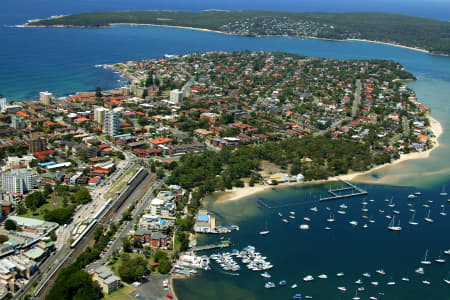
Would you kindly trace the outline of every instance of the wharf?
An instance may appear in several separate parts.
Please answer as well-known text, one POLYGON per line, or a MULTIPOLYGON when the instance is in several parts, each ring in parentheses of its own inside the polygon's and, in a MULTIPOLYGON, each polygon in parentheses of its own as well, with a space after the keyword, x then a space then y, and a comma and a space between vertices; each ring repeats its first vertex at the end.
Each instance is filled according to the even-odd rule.
POLYGON ((325 201, 339 199, 351 197, 365 195, 369 193, 364 189, 360 188, 355 185, 345 181, 341 180, 341 181, 348 186, 336 189, 332 189, 330 188, 327 192, 333 196, 323 198, 321 197, 320 196, 320 201, 325 201), (347 192, 345 191, 350 191, 350 193, 342 194, 337 194, 340 192, 347 192))
POLYGON ((226 248, 230 246, 231 244, 231 242, 229 241, 224 241, 218 244, 211 244, 200 246, 196 246, 192 248, 192 252, 193 250, 194 252, 208 250, 222 248, 226 248))

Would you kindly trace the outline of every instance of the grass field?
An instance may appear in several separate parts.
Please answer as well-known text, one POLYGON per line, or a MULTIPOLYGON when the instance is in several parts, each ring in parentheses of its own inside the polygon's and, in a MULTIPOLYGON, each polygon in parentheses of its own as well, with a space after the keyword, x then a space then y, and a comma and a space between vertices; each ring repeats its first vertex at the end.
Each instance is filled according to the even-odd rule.
POLYGON ((115 193, 119 191, 125 186, 129 179, 131 179, 136 173, 140 166, 138 165, 134 165, 133 167, 128 170, 124 173, 122 175, 111 187, 109 191, 104 194, 103 197, 104 199, 108 199, 113 197, 115 193))
POLYGON ((104 297, 103 299, 108 300, 134 300, 135 298, 129 295, 135 288, 132 286, 125 283, 121 283, 123 284, 123 287, 104 297))

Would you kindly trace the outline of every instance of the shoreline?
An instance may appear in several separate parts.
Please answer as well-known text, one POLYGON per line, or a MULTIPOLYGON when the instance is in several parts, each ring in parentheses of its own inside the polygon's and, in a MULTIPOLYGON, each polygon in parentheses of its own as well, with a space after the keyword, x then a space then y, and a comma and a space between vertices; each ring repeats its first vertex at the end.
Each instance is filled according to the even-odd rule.
MULTIPOLYGON (((246 37, 246 36, 215 30, 205 28, 176 25, 149 24, 139 23, 111 23, 107 25, 102 26, 62 25, 29 25, 29 22, 21 25, 16 25, 16 27, 25 28, 23 27, 40 28, 50 27, 63 28, 106 28, 115 26, 119 25, 140 26, 150 26, 161 27, 176 28, 216 33, 228 35, 233 35, 237 36, 246 37)), ((328 41, 344 42, 353 41, 373 43, 402 48, 416 51, 432 55, 447 57, 449 58, 450 54, 446 54, 434 53, 422 48, 418 48, 395 43, 364 39, 355 39, 351 38, 341 39, 321 38, 309 36, 297 36, 275 35, 264 35, 260 36, 251 36, 255 38, 274 37, 306 38, 328 41)))
POLYGON ((377 166, 369 170, 335 176, 327 179, 299 182, 293 182, 283 183, 276 185, 267 185, 265 184, 252 187, 247 186, 240 188, 233 187, 232 190, 223 192, 217 197, 216 202, 222 202, 222 203, 240 200, 244 198, 264 192, 274 188, 281 188, 309 184, 316 184, 341 180, 350 181, 360 176, 368 174, 386 167, 393 166, 409 160, 421 159, 425 159, 429 157, 432 151, 439 147, 438 139, 443 132, 443 129, 440 123, 435 119, 429 115, 428 116, 430 123, 430 128, 435 136, 431 140, 434 144, 432 148, 422 152, 415 152, 406 154, 402 154, 400 158, 389 163, 377 166))

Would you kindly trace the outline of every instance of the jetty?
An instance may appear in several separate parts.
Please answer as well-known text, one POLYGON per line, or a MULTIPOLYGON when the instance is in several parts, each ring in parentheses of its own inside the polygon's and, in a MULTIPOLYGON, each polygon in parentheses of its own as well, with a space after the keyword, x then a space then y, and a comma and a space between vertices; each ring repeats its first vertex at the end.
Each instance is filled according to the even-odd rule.
POLYGON ((196 246, 191 249, 191 250, 195 252, 200 251, 215 249, 227 248, 228 247, 232 244, 231 243, 230 241, 223 241, 223 242, 216 244, 209 244, 200 246, 196 246))
POLYGON ((339 199, 358 196, 365 195, 369 193, 365 190, 349 182, 341 180, 342 184, 343 182, 343 187, 335 189, 330 189, 329 188, 328 193, 332 195, 324 198, 320 197, 320 201, 325 201, 339 199))

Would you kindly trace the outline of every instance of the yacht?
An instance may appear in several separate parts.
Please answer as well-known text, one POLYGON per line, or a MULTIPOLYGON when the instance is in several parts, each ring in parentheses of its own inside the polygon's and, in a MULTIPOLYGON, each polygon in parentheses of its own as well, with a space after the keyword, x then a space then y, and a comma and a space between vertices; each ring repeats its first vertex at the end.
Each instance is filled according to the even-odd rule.
POLYGON ((271 275, 267 272, 265 272, 261 274, 262 277, 267 278, 271 278, 271 275))
POLYGON ((427 259, 428 253, 429 250, 427 248, 424 258, 420 263, 426 265, 430 265, 432 262, 427 259))
POLYGON ((444 183, 442 190, 440 194, 442 196, 447 196, 448 194, 445 190, 446 187, 444 183))
POLYGON ((414 219, 415 215, 415 212, 414 212, 411 217, 411 218, 408 223, 408 224, 416 226, 417 224, 418 226, 418 221, 417 223, 414 219))
POLYGON ((292 287, 290 288, 294 289, 298 287, 298 285, 296 284, 294 284, 290 286, 292 287))
POLYGON ((378 269, 380 270, 376 270, 376 274, 377 273, 381 275, 386 275, 386 272, 382 269, 378 269))
POLYGON ((334 216, 332 212, 330 212, 330 215, 328 219, 326 220, 329 222, 335 222, 334 216))
POLYGON ((434 220, 430 218, 430 208, 428 211, 427 217, 424 218, 425 221, 429 223, 433 223, 434 221, 434 220))
POLYGON ((322 274, 318 276, 318 278, 322 279, 326 279, 329 277, 325 274, 322 274))
POLYGON ((444 282, 447 284, 450 284, 450 271, 447 276, 447 278, 444 278, 444 282))
POLYGON ((268 282, 265 284, 265 288, 274 288, 275 286, 276 285, 272 282, 268 282))
POLYGON ((308 275, 304 277, 303 280, 303 281, 308 282, 315 280, 314 279, 314 277, 310 275, 308 275))
POLYGON ((422 275, 424 275, 424 269, 421 267, 420 267, 416 269, 415 272, 416 273, 422 275))
POLYGON ((445 207, 446 206, 442 205, 441 204, 442 210, 440 213, 440 215, 445 216, 448 214, 445 212, 445 207))
POLYGON ((390 223, 389 227, 388 225, 388 230, 393 231, 401 231, 402 229, 402 227, 400 225, 400 219, 397 226, 395 226, 395 215, 394 217, 390 223))
POLYGON ((357 226, 358 224, 358 222, 356 221, 350 221, 349 224, 351 224, 353 226, 357 226))
POLYGON ((348 291, 347 290, 345 287, 339 286, 341 287, 337 287, 338 290, 344 292, 348 291))

